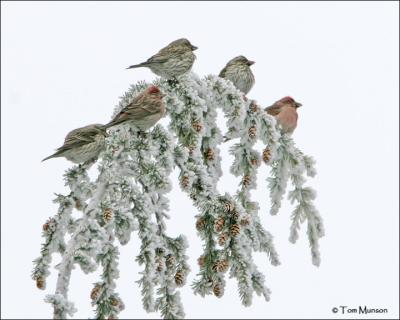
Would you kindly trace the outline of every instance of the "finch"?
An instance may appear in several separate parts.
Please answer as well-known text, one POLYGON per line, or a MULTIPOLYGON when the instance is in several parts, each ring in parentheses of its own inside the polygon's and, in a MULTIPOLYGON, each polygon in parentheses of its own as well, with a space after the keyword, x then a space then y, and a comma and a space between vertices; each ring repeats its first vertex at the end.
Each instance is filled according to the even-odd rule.
POLYGON ((151 86, 143 91, 134 98, 131 103, 124 107, 114 118, 114 119, 103 127, 108 128, 125 122, 130 121, 138 128, 142 131, 144 131, 151 127, 163 117, 166 111, 166 107, 163 99, 164 95, 157 86, 151 86))
POLYGON ((277 101, 272 105, 264 109, 267 113, 275 117, 277 121, 281 126, 283 132, 291 134, 295 129, 297 125, 297 121, 298 117, 297 109, 303 105, 301 103, 297 102, 291 97, 287 96, 277 101))
POLYGON ((187 73, 191 68, 196 58, 193 52, 197 47, 193 45, 186 39, 182 38, 174 41, 162 49, 156 54, 151 57, 146 61, 136 65, 130 65, 127 69, 142 67, 148 67, 152 72, 161 77, 168 79, 187 73))
POLYGON ((246 95, 251 89, 255 83, 255 79, 250 67, 256 62, 248 60, 245 56, 239 56, 230 60, 222 70, 219 75, 219 77, 229 80, 234 84, 236 88, 243 92, 246 95))
POLYGON ((63 146, 59 147, 54 154, 41 160, 43 161, 57 157, 65 157, 66 159, 76 163, 86 162, 97 158, 99 154, 104 147, 105 143, 105 138, 107 135, 105 128, 100 124, 92 124, 90 125, 73 130, 67 134, 63 146))

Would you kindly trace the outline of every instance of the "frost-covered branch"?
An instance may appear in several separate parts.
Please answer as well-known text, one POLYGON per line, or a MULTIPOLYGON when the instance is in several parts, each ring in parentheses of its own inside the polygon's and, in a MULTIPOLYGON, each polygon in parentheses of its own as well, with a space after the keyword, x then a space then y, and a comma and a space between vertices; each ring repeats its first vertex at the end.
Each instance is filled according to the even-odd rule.
MULTIPOLYGON (((320 260, 318 242, 324 231, 321 218, 313 203, 315 194, 312 189, 304 186, 306 174, 311 177, 315 175, 314 160, 297 149, 289 136, 281 135, 274 118, 265 113, 254 101, 249 100, 228 81, 212 75, 200 80, 193 72, 168 81, 159 79, 154 82, 166 96, 167 113, 170 117, 169 130, 158 124, 146 133, 139 133, 132 123, 125 123, 111 128, 98 162, 99 175, 93 183, 86 172, 92 164, 76 166, 66 172, 65 181, 71 192, 67 195, 57 195, 58 213, 43 225, 44 240, 40 257, 34 261, 32 276, 39 288, 44 289, 53 252, 61 252, 62 260, 57 266, 59 273, 55 293, 45 299, 54 306, 54 318, 65 318, 77 311, 68 299, 68 288, 72 270, 77 263, 86 274, 102 267, 100 279, 94 283, 90 296, 98 319, 117 317, 125 305, 116 290, 116 280, 119 276, 118 266, 119 250, 116 240, 122 245, 128 244, 133 231, 138 231, 140 242, 140 252, 136 259, 143 267, 138 282, 141 287, 143 307, 148 312, 159 311, 165 319, 179 319, 185 316, 178 288, 184 285, 190 269, 186 254, 188 244, 183 234, 173 238, 167 234, 169 203, 167 195, 171 188, 170 176, 174 168, 178 167, 180 188, 189 196, 197 210, 195 226, 203 242, 203 254, 198 258, 199 274, 192 286, 196 294, 223 297, 226 272, 237 279, 240 298, 245 306, 251 305, 254 292, 269 301, 270 291, 265 285, 265 278, 253 261, 253 251, 260 251, 267 254, 272 265, 280 264, 271 234, 264 229, 258 216, 259 204, 251 199, 251 190, 255 189, 258 170, 262 161, 270 165, 272 176, 269 180, 272 214, 278 213, 289 179, 294 188, 289 194, 289 199, 297 204, 292 216, 290 241, 297 241, 300 222, 307 220, 313 263, 318 266, 320 260), (230 151, 234 158, 230 172, 242 180, 235 196, 223 194, 216 188, 222 173, 219 145, 224 141, 238 139, 230 151), (228 132, 223 136, 216 122, 219 107, 227 120, 228 132), (254 148, 257 139, 267 146, 261 154, 254 148), (83 215, 76 220, 70 215, 75 207, 83 215), (71 233, 71 239, 65 244, 66 233, 71 233)), ((139 93, 150 85, 140 81, 126 92, 115 109, 114 115, 129 104, 139 93)))

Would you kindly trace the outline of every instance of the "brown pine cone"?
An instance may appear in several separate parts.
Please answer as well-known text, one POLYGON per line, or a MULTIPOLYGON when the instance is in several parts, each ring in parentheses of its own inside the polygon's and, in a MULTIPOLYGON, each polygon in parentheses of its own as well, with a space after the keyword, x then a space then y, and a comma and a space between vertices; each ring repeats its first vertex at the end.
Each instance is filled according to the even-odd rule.
POLYGON ((205 224, 206 224, 204 219, 202 218, 198 218, 196 222, 196 228, 199 232, 200 231, 204 230, 205 226, 205 224))
POLYGON ((251 179, 249 175, 245 175, 242 180, 242 182, 244 186, 244 187, 248 187, 249 183, 250 185, 251 179))
POLYGON ((263 161, 266 163, 270 160, 271 156, 271 152, 269 148, 267 147, 263 150, 262 157, 263 161))
POLYGON ((257 166, 258 164, 258 159, 257 158, 253 158, 252 160, 251 158, 251 163, 253 166, 257 166))
POLYGON ((252 126, 254 127, 250 127, 248 131, 248 134, 250 138, 254 138, 256 137, 256 133, 257 133, 256 127, 252 126))
POLYGON ((160 257, 159 256, 156 260, 157 267, 156 268, 157 271, 160 272, 163 270, 164 262, 163 264, 163 259, 160 257))
POLYGON ((249 225, 250 223, 250 218, 247 216, 243 218, 240 220, 240 225, 245 226, 249 225))
POLYGON ((207 160, 211 161, 214 160, 214 151, 210 148, 208 148, 205 154, 207 160))
POLYGON ((82 204, 80 200, 76 198, 74 199, 75 201, 75 207, 77 210, 81 210, 82 208, 82 204))
POLYGON ((223 273, 227 271, 229 267, 229 263, 228 260, 220 260, 222 261, 217 261, 214 265, 212 269, 216 272, 221 272, 223 273))
POLYGON ((197 132, 200 132, 202 130, 203 126, 201 122, 199 121, 194 121, 192 124, 193 129, 197 132))
POLYGON ((43 231, 48 231, 50 227, 50 225, 53 221, 52 217, 51 219, 50 217, 42 227, 43 231))
POLYGON ((103 221, 104 219, 105 223, 107 223, 111 220, 113 216, 113 212, 111 208, 106 208, 103 212, 103 221))
POLYGON ((214 230, 217 232, 223 231, 222 230, 224 226, 225 220, 223 217, 219 217, 219 218, 215 220, 214 225, 214 230))
POLYGON ((255 113, 256 112, 260 109, 259 108, 257 104, 253 102, 254 103, 251 103, 249 108, 250 108, 251 111, 255 113))
POLYGON ((235 209, 234 204, 230 203, 232 202, 226 201, 224 204, 224 211, 227 212, 231 212, 235 209))
POLYGON ((101 288, 101 286, 100 285, 96 285, 92 290, 90 296, 91 299, 93 300, 97 300, 100 294, 101 288))
POLYGON ((184 275, 182 271, 177 271, 174 277, 175 282, 177 286, 182 286, 184 282, 184 275))
POLYGON ((235 237, 240 233, 240 228, 238 224, 233 224, 230 229, 232 236, 235 237))
POLYGON ((224 246, 225 245, 227 238, 228 240, 228 235, 226 233, 222 233, 224 234, 221 234, 218 240, 218 244, 221 246, 224 246))
POLYGON ((181 185, 183 188, 187 188, 189 184, 189 177, 186 175, 184 175, 181 179, 181 185))
POLYGON ((214 295, 219 298, 222 297, 224 292, 223 293, 223 289, 221 285, 220 284, 216 284, 215 286, 214 284, 213 291, 214 295))
POLYGON ((40 277, 36 279, 36 285, 38 289, 44 290, 45 288, 45 280, 41 277, 40 277))
POLYGON ((205 262, 205 258, 202 254, 198 259, 197 261, 199 266, 202 268, 204 266, 205 262))
POLYGON ((119 304, 119 300, 115 298, 111 298, 110 301, 112 306, 118 306, 119 304))
POLYGON ((172 254, 168 254, 170 255, 167 255, 166 260, 166 266, 169 268, 173 267, 175 263, 175 258, 172 254))

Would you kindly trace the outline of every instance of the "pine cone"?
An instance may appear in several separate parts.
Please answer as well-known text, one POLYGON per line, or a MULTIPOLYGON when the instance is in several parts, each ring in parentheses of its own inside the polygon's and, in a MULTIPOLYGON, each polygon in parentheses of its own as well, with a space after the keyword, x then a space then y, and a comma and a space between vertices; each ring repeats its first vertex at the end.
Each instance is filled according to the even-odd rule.
POLYGON ((96 285, 92 290, 90 296, 91 299, 93 300, 97 300, 100 294, 101 288, 101 286, 100 285, 96 285))
POLYGON ((74 198, 75 202, 75 207, 77 210, 81 210, 82 208, 82 204, 80 200, 76 198, 74 198))
POLYGON ((114 320, 118 319, 116 315, 112 315, 112 314, 106 319, 110 320, 114 320))
POLYGON ((249 225, 250 223, 250 219, 247 215, 245 218, 241 219, 240 224, 240 225, 245 226, 249 225))
POLYGON ((214 160, 214 151, 210 148, 208 148, 205 154, 207 160, 211 161, 214 160))
POLYGON ((214 265, 212 269, 216 272, 221 272, 223 273, 227 271, 229 267, 229 263, 228 260, 220 260, 222 261, 217 261, 214 265))
POLYGON ((220 235, 218 240, 218 244, 221 246, 224 246, 226 242, 227 238, 228 240, 228 235, 225 233, 224 233, 220 235))
POLYGON ((192 124, 193 129, 197 132, 200 132, 202 130, 203 126, 201 122, 199 121, 194 121, 192 124))
POLYGON ((214 230, 217 232, 223 231, 222 230, 224 226, 225 220, 223 217, 219 217, 219 218, 215 220, 214 225, 214 230))
POLYGON ((45 288, 45 280, 41 277, 40 277, 36 279, 36 285, 38 289, 44 290, 45 288))
POLYGON ((254 127, 250 127, 248 131, 248 134, 250 138, 255 138, 256 136, 256 131, 257 133, 256 127, 252 126, 254 127))
POLYGON ((166 266, 169 268, 173 267, 175 263, 175 258, 172 254, 168 254, 170 255, 167 255, 166 260, 166 266))
POLYGON ((196 228, 199 232, 200 231, 204 230, 205 226, 205 224, 206 224, 204 219, 202 218, 198 218, 196 222, 196 228))
POLYGON ((119 300, 115 298, 111 298, 110 301, 112 306, 119 306, 119 300))
POLYGON ((174 277, 175 282, 177 286, 182 286, 184 282, 184 273, 180 270, 181 271, 177 271, 174 277))
POLYGON ((224 204, 224 211, 227 212, 231 212, 235 209, 234 204, 230 203, 232 202, 226 201, 224 204))
POLYGON ((163 264, 163 259, 160 257, 159 256, 156 260, 157 265, 156 269, 159 273, 160 272, 163 270, 164 262, 163 264))
POLYGON ((269 148, 267 147, 263 150, 262 157, 264 162, 266 163, 270 160, 271 156, 271 152, 269 148))
POLYGON ((45 231, 45 232, 49 230, 50 226, 50 225, 53 221, 52 217, 51 219, 50 217, 42 227, 43 231, 45 231))
POLYGON ((223 296, 223 289, 221 285, 220 284, 216 284, 215 286, 214 284, 213 291, 214 295, 219 298, 223 296))
POLYGON ((234 221, 238 220, 239 214, 235 209, 231 214, 234 221))
POLYGON ((245 175, 242 180, 242 183, 244 187, 248 187, 251 181, 251 179, 249 175, 245 175))
POLYGON ((105 222, 106 223, 107 223, 111 220, 113 216, 113 212, 111 208, 106 208, 103 212, 103 218, 105 222))
POLYGON ((258 159, 257 158, 253 158, 252 160, 251 158, 251 164, 254 166, 258 166, 258 159))
POLYGON ((186 188, 189 186, 189 177, 187 175, 183 175, 185 176, 182 176, 181 181, 181 187, 185 189, 186 188))
POLYGON ((257 104, 253 102, 254 103, 251 103, 249 108, 250 108, 251 111, 255 113, 256 112, 260 109, 259 108, 257 104))
POLYGON ((205 258, 202 254, 198 259, 197 261, 199 266, 202 268, 204 266, 205 262, 205 258))
POLYGON ((240 233, 240 228, 238 224, 233 224, 230 229, 232 236, 235 237, 240 233))

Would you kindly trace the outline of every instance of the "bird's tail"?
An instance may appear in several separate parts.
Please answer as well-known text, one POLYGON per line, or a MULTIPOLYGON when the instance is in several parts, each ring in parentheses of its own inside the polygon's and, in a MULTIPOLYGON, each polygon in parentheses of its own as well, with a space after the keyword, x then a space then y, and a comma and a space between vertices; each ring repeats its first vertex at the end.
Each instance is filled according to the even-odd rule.
POLYGON ((120 124, 120 123, 124 121, 113 120, 108 123, 104 125, 103 124, 103 129, 105 130, 116 125, 120 124))
POLYGON ((127 69, 138 68, 142 67, 146 67, 147 65, 147 63, 145 62, 142 63, 134 65, 132 65, 126 68, 127 69))
POLYGON ((104 125, 103 126, 104 131, 105 130, 113 126, 114 125, 116 124, 112 121, 104 125))
POLYGON ((43 159, 41 162, 45 161, 52 158, 59 157, 60 157, 60 152, 57 152, 43 159))

